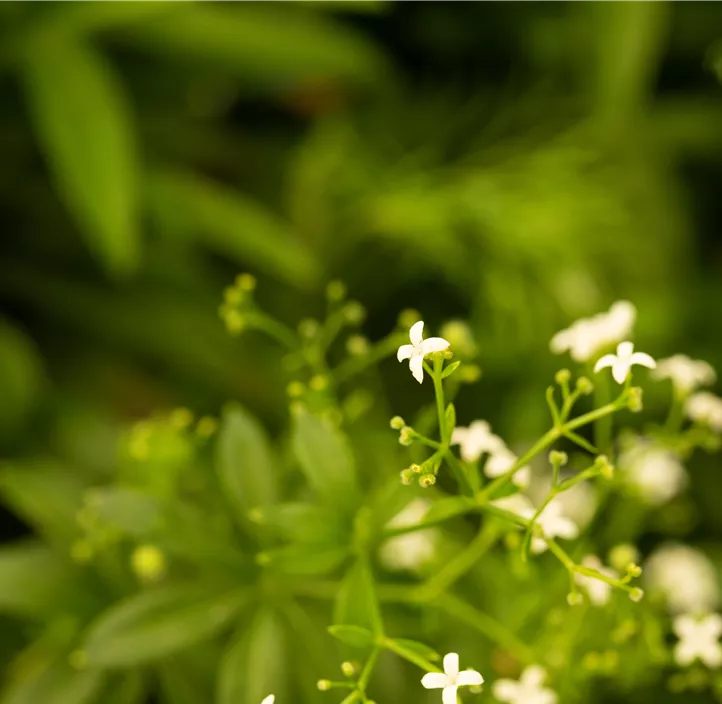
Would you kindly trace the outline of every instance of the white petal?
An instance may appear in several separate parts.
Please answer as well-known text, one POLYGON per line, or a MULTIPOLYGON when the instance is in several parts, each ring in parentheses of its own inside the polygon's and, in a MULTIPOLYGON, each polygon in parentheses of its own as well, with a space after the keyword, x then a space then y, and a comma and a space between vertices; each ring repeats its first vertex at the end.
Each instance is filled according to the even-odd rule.
POLYGON ((400 362, 410 358, 413 354, 414 350, 414 346, 409 344, 405 344, 398 348, 397 357, 398 361, 400 362))
POLYGON ((483 684, 484 680, 481 674, 473 670, 466 670, 459 673, 456 680, 457 686, 477 686, 483 684))
POLYGON ((427 355, 435 352, 439 352, 448 348, 451 344, 446 340, 439 337, 432 337, 422 341, 423 354, 427 355))
POLYGON ((443 663, 444 672, 451 678, 455 677, 459 672, 459 657, 457 653, 449 653, 444 656, 443 663))
POLYGON ((423 357, 419 355, 415 355, 410 358, 409 366, 414 377, 419 383, 423 382, 424 375, 423 370, 423 357))
POLYGON ((533 665, 526 668, 522 674, 520 680, 526 688, 540 688, 543 684, 546 678, 546 671, 541 666, 533 665))
POLYGON ((515 702, 519 694, 519 685, 516 681, 508 679, 501 679, 493 683, 492 687, 492 691, 495 698, 501 701, 512 703, 515 702))
POLYGON ((449 679, 444 673, 426 673, 421 680, 421 685, 427 689, 445 688, 449 683, 449 679))
POLYGON ((697 655, 695 647, 684 641, 682 641, 675 646, 674 653, 674 658, 677 663, 682 666, 688 665, 694 661, 697 655))
POLYGON ((573 539, 577 537, 579 533, 579 530, 576 524, 570 519, 566 517, 558 517, 553 525, 555 535, 567 539, 573 539))
POLYGON ((722 649, 717 642, 711 642, 700 650, 699 656, 701 661, 710 668, 718 668, 722 663, 722 649))
POLYGON ((632 355, 634 350, 634 346, 632 342, 626 341, 618 343, 620 344, 617 347, 617 357, 629 359, 632 355))
POLYGON ((516 472, 512 478, 512 482, 517 486, 522 489, 524 489, 528 487, 530 483, 531 473, 530 467, 526 466, 520 469, 516 472))
POLYGON ((630 364, 628 360, 622 359, 618 359, 614 364, 612 368, 612 375, 615 381, 620 384, 624 383, 629 373, 630 369, 630 364))
POLYGON ((649 354, 641 352, 635 352, 631 357, 631 364, 641 365, 651 369, 656 369, 656 362, 649 354))
POLYGON ((611 354, 607 354, 600 358, 596 363, 594 368, 594 372, 597 372, 604 368, 613 366, 617 362, 617 357, 611 354))
POLYGON ((445 687, 442 693, 442 700, 443 704, 457 704, 457 686, 453 685, 445 687))
POLYGON ((679 638, 683 638, 696 632, 697 628, 697 619, 687 614, 683 614, 675 618, 673 622, 673 629, 679 638))
POLYGON ((455 445, 464 444, 469 433, 469 429, 462 427, 455 427, 452 433, 450 444, 455 445))
POLYGON ((274 704, 275 700, 275 696, 273 695, 269 695, 262 700, 261 704, 274 704))
POLYGON ((424 325, 424 321, 417 321, 410 329, 409 335, 412 345, 416 346, 422 344, 422 334, 424 325))
POLYGON ((722 617, 718 614, 711 614, 703 619, 701 623, 701 627, 704 632, 708 633, 716 639, 722 634, 722 617))

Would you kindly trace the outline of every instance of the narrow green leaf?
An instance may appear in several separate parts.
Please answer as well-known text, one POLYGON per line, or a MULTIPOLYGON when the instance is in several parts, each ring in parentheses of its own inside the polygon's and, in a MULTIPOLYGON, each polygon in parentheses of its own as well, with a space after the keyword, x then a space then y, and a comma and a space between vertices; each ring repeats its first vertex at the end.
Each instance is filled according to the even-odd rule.
POLYGON ((160 508, 155 498, 135 489, 113 486, 91 489, 85 495, 85 506, 106 525, 117 527, 130 536, 143 537, 159 526, 160 519, 160 508))
POLYGON ((464 514, 472 510, 476 507, 475 501, 469 497, 457 496, 441 498, 434 502, 424 518, 424 522, 440 522, 446 520, 455 516, 464 514))
POLYGON ((413 640, 405 639, 395 639, 393 640, 398 649, 401 649, 408 653, 412 653, 425 660, 432 662, 440 661, 441 657, 434 649, 422 643, 413 640))
POLYGON ((333 637, 342 642, 353 647, 364 648, 373 644, 374 640, 374 636, 368 629, 357 626, 349 625, 336 625, 328 627, 328 631, 333 637))
POLYGON ((346 438, 340 430, 302 408, 294 414, 292 434, 293 449, 306 478, 319 497, 329 505, 344 508, 354 508, 358 503, 358 490, 356 482, 354 460, 346 438))
POLYGON ((458 360, 449 365, 444 369, 440 378, 444 379, 448 377, 455 372, 462 362, 458 360))
POLYGON ((277 90, 301 80, 338 79, 371 83, 388 74, 389 68, 381 53, 359 33, 329 19, 295 12, 295 8, 283 9, 241 4, 232 7, 198 4, 183 7, 183 11, 145 24, 128 33, 130 39, 149 50, 166 54, 176 59, 205 63, 233 73, 261 88, 277 90))
POLYGON ((453 403, 449 403, 445 411, 445 428, 446 432, 445 437, 450 438, 454 429, 456 426, 456 412, 453 403))
POLYGON ((341 544, 348 533, 348 527, 341 522, 337 513, 319 505, 300 503, 283 503, 252 510, 253 520, 264 526, 280 537, 295 542, 307 544, 341 544))
POLYGON ((359 558, 347 573, 340 588, 335 602, 334 613, 334 620, 337 625, 354 625, 367 629, 377 637, 383 634, 383 624, 372 572, 366 558, 359 558))
POLYGON ((127 667, 157 659, 209 638, 233 616, 247 598, 245 593, 240 590, 219 594, 197 585, 170 585, 132 596, 112 606, 89 627, 83 648, 91 666, 106 667, 127 667))
POLYGON ((23 77, 30 110, 40 144, 54 177, 58 191, 87 241, 89 247, 111 274, 121 275, 130 273, 138 264, 140 243, 138 226, 137 187, 138 158, 130 111, 121 86, 104 58, 88 46, 72 41, 55 41, 45 37, 28 45, 23 70, 23 77))
POLYGON ((237 704, 241 702, 259 702, 271 693, 275 694, 279 699, 283 697, 288 667, 286 663, 286 635, 279 617, 272 610, 262 610, 255 618, 249 628, 242 628, 239 636, 223 654, 218 673, 216 704, 237 704))
POLYGON ((0 704, 39 704, 43 703, 62 704, 92 704, 97 701, 103 686, 105 674, 97 670, 76 670, 69 665, 65 656, 39 669, 31 670, 27 679, 9 683, 0 696, 0 704))
POLYGON ((291 575, 319 576, 329 574, 335 570, 347 559, 349 552, 347 546, 310 544, 297 544, 262 553, 258 558, 260 562, 278 572, 291 575))
POLYGON ((263 507, 274 502, 277 494, 275 467, 269 441, 265 431, 255 418, 238 404, 231 404, 224 409, 216 447, 216 467, 221 485, 227 498, 235 510, 236 519, 245 524, 249 512, 258 507, 263 507))
POLYGON ((229 257, 244 267, 253 266, 285 282, 301 287, 309 287, 318 280, 318 263, 310 250, 280 217, 252 198, 201 176, 178 170, 163 170, 153 174, 147 185, 147 195, 151 212, 162 229, 168 234, 189 239, 196 239, 209 248, 229 257))
POLYGON ((0 611, 18 612, 36 617, 50 613, 57 605, 60 593, 67 593, 73 580, 72 567, 59 558, 56 552, 38 542, 25 542, 0 548, 0 611))

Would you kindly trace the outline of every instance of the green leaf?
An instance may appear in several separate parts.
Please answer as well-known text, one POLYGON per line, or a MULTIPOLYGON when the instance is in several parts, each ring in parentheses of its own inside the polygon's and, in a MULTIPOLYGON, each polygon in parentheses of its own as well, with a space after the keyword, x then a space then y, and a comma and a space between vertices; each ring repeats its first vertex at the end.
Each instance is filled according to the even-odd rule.
POLYGON ((346 438, 342 432, 327 422, 301 408, 294 413, 292 435, 293 449, 308 482, 321 499, 331 506, 337 506, 348 509, 353 508, 358 504, 358 490, 356 481, 354 460, 346 438))
POLYGON ((130 671, 116 676, 109 680, 99 701, 103 704, 143 704, 147 698, 146 687, 142 677, 138 672, 130 671))
POLYGON ((161 587, 129 597, 113 605, 90 626, 83 646, 89 665, 97 667, 128 667, 160 658, 209 638, 230 620, 247 598, 245 591, 239 590, 219 594, 199 585, 173 585, 161 587))
POLYGON ((117 527, 130 536, 141 537, 145 536, 159 526, 160 519, 160 509, 155 498, 135 489, 113 486, 91 489, 86 494, 86 500, 85 505, 106 525, 117 527))
POLYGON ((448 377, 455 372, 458 367, 459 367, 462 362, 457 360, 449 365, 444 369, 440 378, 444 379, 448 377))
POLYGON ((338 568, 348 558, 349 552, 347 546, 310 544, 297 544, 262 553, 258 557, 258 561, 276 571, 291 575, 319 576, 329 574, 338 568))
POLYGON ((224 409, 220 430, 216 446, 216 467, 221 485, 227 498, 235 510, 235 514, 241 524, 246 522, 250 510, 273 503, 277 493, 275 468, 269 441, 265 431, 255 418, 238 404, 231 404, 224 409))
POLYGON ((350 625, 359 626, 368 630, 377 637, 383 634, 383 624, 372 573, 367 559, 362 557, 349 569, 342 583, 336 598, 334 609, 334 622, 339 625, 350 625))
POLYGON ((96 670, 76 670, 69 665, 65 657, 38 669, 32 669, 27 679, 10 683, 0 697, 0 704, 39 704, 43 703, 62 704, 92 704, 99 701, 98 697, 101 693, 105 676, 103 672, 96 670))
POLYGON ((440 661, 441 657, 434 649, 422 643, 413 640, 405 639, 393 639, 397 649, 402 650, 409 654, 413 654, 425 660, 432 662, 440 661))
POLYGON ((284 89, 292 83, 305 80, 338 79, 369 83, 375 83, 391 71, 381 53, 359 33, 329 19, 295 12, 295 8, 278 9, 255 5, 226 7, 199 4, 182 6, 182 11, 145 24, 127 35, 135 42, 149 50, 170 55, 175 66, 177 59, 190 61, 194 65, 202 63, 232 72, 261 88, 284 89))
POLYGON ((76 538, 79 533, 79 529, 76 523, 76 512, 81 505, 85 487, 69 469, 50 460, 35 460, 31 462, 15 463, 4 467, 0 472, 0 493, 7 504, 21 517, 51 540, 66 543, 76 538))
POLYGON ((147 195, 151 212, 165 233, 188 239, 196 239, 209 248, 220 253, 245 267, 251 266, 292 285, 308 288, 318 280, 318 264, 311 251, 291 229, 289 225, 259 202, 250 197, 201 176, 178 170, 165 170, 154 173, 147 184, 147 195))
POLYGON ((137 149, 129 108, 122 89, 111 68, 99 54, 89 47, 72 41, 56 41, 45 37, 36 43, 31 42, 27 48, 23 70, 25 89, 37 136, 54 177, 58 191, 87 241, 89 247, 111 274, 121 275, 130 273, 138 265, 140 244, 138 222, 137 183, 137 149))
POLYGON ((239 636, 223 654, 218 673, 216 704, 237 704, 241 702, 259 702, 273 692, 279 698, 283 698, 287 673, 285 641, 286 637, 280 618, 272 610, 263 610, 256 617, 249 628, 242 628, 239 636))
POLYGON ((451 438, 452 433, 456 425, 456 412, 453 403, 449 403, 445 411, 445 438, 451 438))
POLYGON ((476 505, 475 501, 471 497, 455 496, 440 499, 434 502, 424 518, 424 522, 441 522, 452 517, 466 513, 474 509, 476 505))
POLYGON ((67 593, 73 581, 73 574, 69 565, 61 559, 54 551, 38 542, 28 542, 0 547, 0 611, 18 612, 36 617, 46 615, 56 608, 61 593, 67 593))
POLYGON ((322 506, 303 503, 283 503, 252 510, 253 520, 264 526, 280 537, 294 542, 308 544, 342 544, 348 533, 348 527, 341 522, 337 513, 322 506))
POLYGON ((368 629, 357 626, 349 625, 336 625, 328 627, 328 631, 333 637, 342 642, 353 647, 364 648, 373 644, 374 640, 374 636, 368 629))

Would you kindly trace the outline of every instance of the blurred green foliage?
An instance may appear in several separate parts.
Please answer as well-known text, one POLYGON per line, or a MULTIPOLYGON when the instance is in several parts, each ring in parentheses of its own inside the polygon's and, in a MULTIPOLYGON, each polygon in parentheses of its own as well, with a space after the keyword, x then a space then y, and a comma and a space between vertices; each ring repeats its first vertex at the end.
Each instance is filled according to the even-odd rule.
MULTIPOLYGON (((313 680, 336 660, 324 631, 329 615, 315 605, 282 613, 253 609, 235 580, 256 570, 251 556, 260 551, 288 571, 326 572, 347 561, 355 529, 328 508, 341 500, 356 508, 371 478, 395 477, 402 463, 385 424, 393 411, 411 415, 428 398, 382 365, 369 399, 346 397, 364 418, 353 448, 311 414, 296 416, 288 433, 287 374, 280 374, 281 351, 257 334, 231 339, 216 314, 221 290, 238 269, 255 273, 263 306, 291 325, 310 313, 321 318, 326 282, 342 278, 368 311, 367 329, 374 340, 389 333, 401 308, 414 307, 432 324, 454 317, 470 320, 484 370, 484 386, 465 387, 457 402, 460 415, 488 417, 510 439, 524 442, 546 428, 541 393, 555 367, 546 350, 549 337, 572 318, 607 307, 614 298, 632 299, 640 310, 639 338, 662 354, 682 348, 722 369, 720 203, 717 185, 722 174, 722 7, 715 3, 431 3, 321 2, 293 3, 72 2, 0 4, 0 441, 6 536, 33 533, 24 546, 2 548, 0 566, 0 661, 9 683, 1 704, 132 703, 154 690, 172 704, 210 700, 254 702, 273 689, 283 702, 283 678, 258 682, 261 661, 276 674, 291 655, 303 661, 285 683, 292 701, 321 701, 313 680), (138 541, 156 533, 155 510, 163 514, 164 552, 176 558, 169 583, 127 602, 138 590, 122 554, 81 575, 69 555, 79 539, 75 514, 88 500, 106 524, 138 541), (73 668, 67 658, 84 626, 108 607, 114 610, 87 636, 85 658, 112 667, 143 658, 128 630, 153 628, 153 658, 174 651, 142 675, 73 668), (162 413, 143 430, 128 424, 181 404, 222 419, 216 446, 167 424, 162 413), (268 534, 249 521, 248 510, 273 504, 300 483, 288 469, 292 452, 318 502, 311 513, 304 502, 268 517, 268 534), (144 464, 127 452, 138 432, 153 438, 154 485, 147 484, 144 464), (239 620, 243 623, 225 651, 203 640, 239 620), (246 462, 262 479, 250 484, 235 470, 246 462), (209 525, 206 514, 227 501, 231 510, 209 525), (148 524, 118 525, 126 514, 147 517, 148 524), (278 549, 272 534, 298 542, 278 549), (165 622, 162 606, 184 618, 165 622), (206 598, 219 608, 209 620, 206 598), (216 467, 217 486, 204 470, 216 467)), ((719 481, 712 464, 702 467, 692 495, 702 503, 693 536, 712 545, 722 566, 719 481)), ((381 660, 388 701, 405 699, 401 664, 381 660)), ((525 606, 492 605, 498 617, 521 623, 525 606)), ((398 629, 419 636, 418 616, 398 612, 398 629)), ((492 575, 483 597, 498 602, 505 585, 492 575)), ((388 519, 399 506, 392 495, 375 507, 388 519)))

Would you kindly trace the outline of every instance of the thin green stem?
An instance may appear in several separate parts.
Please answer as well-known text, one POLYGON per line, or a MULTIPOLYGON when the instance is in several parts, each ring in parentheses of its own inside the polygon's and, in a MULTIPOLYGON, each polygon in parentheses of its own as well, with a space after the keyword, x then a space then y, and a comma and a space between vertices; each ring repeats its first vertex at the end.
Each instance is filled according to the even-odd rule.
MULTIPOLYGON (((607 416, 602 416, 596 419, 594 430, 594 444, 603 452, 607 450, 611 442, 612 432, 612 425, 611 418, 607 416)), ((595 383, 594 394, 594 398, 595 406, 602 407, 609 403, 610 396, 609 377, 605 374, 603 375, 598 375, 595 383)))
POLYGON ((381 651, 380 646, 375 646, 366 662, 357 682, 357 687, 360 691, 365 699, 365 691, 372 673, 381 651))
POLYGON ((391 356, 404 341, 404 337, 401 334, 393 333, 373 346, 365 355, 357 357, 349 357, 337 366, 332 375, 337 385, 343 383, 389 356, 391 356))
POLYGON ((260 311, 254 311, 250 318, 254 326, 258 329, 264 332, 294 353, 299 350, 299 343, 296 335, 291 328, 272 317, 260 311))
POLYGON ((383 638, 381 642, 382 647, 398 655, 404 659, 416 665, 421 669, 427 672, 441 672, 440 668, 412 652, 398 647, 394 640, 390 638, 383 638))
POLYGON ((445 416, 445 408, 443 384, 441 377, 441 373, 443 365, 443 359, 439 358, 434 360, 434 365, 432 373, 435 394, 440 437, 442 445, 448 446, 450 439, 447 435, 445 416))

